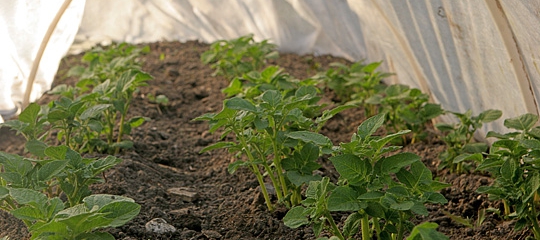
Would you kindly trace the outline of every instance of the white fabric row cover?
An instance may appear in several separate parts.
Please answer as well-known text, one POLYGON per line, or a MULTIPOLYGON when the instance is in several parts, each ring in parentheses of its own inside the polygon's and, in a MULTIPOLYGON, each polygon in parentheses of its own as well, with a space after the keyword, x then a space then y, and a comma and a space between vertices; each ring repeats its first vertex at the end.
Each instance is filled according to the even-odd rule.
MULTIPOLYGON (((136 43, 176 40, 180 41, 197 40, 209 43, 221 39, 231 39, 250 33, 255 34, 256 40, 268 39, 279 45, 281 51, 298 53, 331 54, 352 60, 385 61, 380 70, 397 73, 389 82, 406 84, 430 94, 433 102, 439 103, 447 110, 462 112, 471 109, 475 115, 486 109, 501 109, 504 116, 498 121, 484 127, 481 136, 488 130, 504 132, 503 119, 529 112, 538 114, 538 98, 540 83, 540 0, 474 1, 430 0, 407 1, 391 0, 271 0, 264 1, 242 0, 93 0, 87 1, 83 17, 72 51, 81 51, 95 44, 113 41, 125 41, 136 43)), ((453 120, 446 116, 443 121, 453 120)))
MULTIPOLYGON (((12 115, 17 110, 16 105, 22 103, 31 68, 43 38, 49 26, 64 0, 5 0, 0 6, 0 115, 12 115)), ((68 51, 73 42, 80 24, 86 0, 73 0, 58 24, 43 54, 30 96, 31 101, 37 100, 45 91, 49 90, 59 65, 60 60, 68 51)), ((0 122, 4 121, 0 116, 0 122)))

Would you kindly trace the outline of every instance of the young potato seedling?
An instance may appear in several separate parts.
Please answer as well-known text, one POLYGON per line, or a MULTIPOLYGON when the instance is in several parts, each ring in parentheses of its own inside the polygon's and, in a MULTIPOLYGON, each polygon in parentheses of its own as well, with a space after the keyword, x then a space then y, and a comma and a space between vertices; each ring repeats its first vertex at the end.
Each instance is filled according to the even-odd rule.
POLYGON ((491 186, 483 186, 478 189, 478 193, 487 193, 492 200, 502 200, 504 204, 504 213, 508 218, 517 220, 514 229, 519 230, 528 227, 532 229, 535 239, 540 239, 540 227, 538 222, 540 202, 539 192, 540 188, 540 127, 535 126, 538 120, 538 116, 533 114, 528 113, 514 118, 509 118, 504 121, 504 126, 515 131, 503 134, 495 132, 489 132, 486 137, 494 137, 499 139, 493 143, 486 159, 481 162, 477 169, 487 171, 496 179, 491 186))
POLYGON ((349 66, 339 63, 332 63, 331 68, 324 73, 320 73, 314 78, 323 80, 326 84, 326 86, 334 91, 342 103, 360 104, 366 108, 366 116, 372 116, 376 114, 376 106, 367 102, 366 101, 379 92, 384 91, 385 85, 381 82, 385 78, 393 74, 378 72, 375 70, 380 66, 382 62, 375 62, 367 64, 363 64, 363 62, 357 62, 349 66))
POLYGON ((467 171, 464 167, 463 163, 467 161, 471 161, 475 162, 482 161, 483 157, 482 153, 488 150, 488 144, 481 142, 474 142, 473 138, 476 131, 483 126, 484 123, 488 123, 497 120, 502 116, 502 112, 499 110, 487 110, 476 116, 472 116, 472 112, 470 110, 464 113, 460 113, 450 112, 459 119, 459 123, 455 124, 441 123, 436 124, 435 127, 445 135, 442 138, 448 147, 444 152, 440 154, 441 163, 440 168, 446 168, 458 174, 467 171))
POLYGON ((339 148, 333 148, 333 155, 330 159, 340 176, 339 180, 336 184, 329 182, 329 178, 325 177, 318 181, 311 181, 306 192, 306 199, 302 200, 302 205, 293 207, 284 218, 285 225, 294 228, 311 223, 317 237, 325 228, 339 239, 350 239, 360 231, 363 239, 370 239, 374 236, 378 239, 403 239, 406 231, 412 230, 414 226, 409 220, 416 214, 427 215, 428 211, 424 204, 430 203, 443 204, 448 201, 438 191, 450 185, 432 180, 431 171, 422 163, 417 155, 405 152, 387 156, 386 154, 401 148, 397 146, 388 145, 393 139, 398 138, 410 131, 407 130, 381 137, 373 136, 374 132, 383 125, 385 118, 384 114, 379 114, 368 119, 361 124, 349 143, 342 143, 339 148), (330 212, 351 212, 340 230, 336 224, 330 212))
POLYGON ((212 69, 216 69, 213 75, 220 75, 224 76, 228 79, 241 76, 252 71, 260 71, 269 59, 275 59, 280 56, 276 50, 277 46, 268 42, 268 40, 264 40, 260 42, 255 42, 252 34, 235 39, 229 40, 220 40, 211 44, 210 49, 201 55, 201 59, 204 64, 210 64, 212 69))
MULTIPOLYGON (((413 143, 426 137, 426 131, 428 122, 444 113, 444 111, 439 104, 428 103, 429 95, 422 93, 419 89, 411 88, 408 86, 400 84, 395 84, 387 87, 382 91, 374 95, 365 102, 379 106, 379 113, 386 113, 386 119, 387 127, 396 132, 407 129, 411 130, 411 138, 410 143, 413 143)), ((401 144, 406 144, 409 142, 404 134, 401 139, 401 144)))

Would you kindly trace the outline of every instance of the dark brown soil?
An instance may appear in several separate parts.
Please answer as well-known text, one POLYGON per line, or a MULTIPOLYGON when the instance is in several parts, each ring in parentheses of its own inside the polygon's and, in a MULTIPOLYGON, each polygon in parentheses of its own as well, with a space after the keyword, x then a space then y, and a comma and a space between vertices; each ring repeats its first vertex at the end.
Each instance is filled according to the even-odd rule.
MULTIPOLYGON (((149 44, 152 52, 143 57, 144 70, 152 74, 155 78, 148 87, 144 87, 136 97, 131 109, 131 115, 144 115, 153 120, 134 130, 132 137, 136 147, 119 156, 125 160, 105 174, 107 182, 93 186, 93 192, 122 195, 132 198, 142 206, 141 213, 133 220, 121 228, 107 230, 120 239, 316 239, 310 227, 291 229, 285 226, 282 221, 287 209, 282 208, 272 213, 268 212, 258 189, 255 177, 245 169, 231 175, 225 170, 234 157, 224 151, 215 151, 208 153, 198 154, 202 148, 217 141, 218 135, 208 133, 207 123, 190 121, 203 113, 220 111, 224 97, 220 90, 228 84, 224 78, 212 76, 213 70, 201 63, 200 54, 208 49, 208 45, 197 42, 161 42, 149 44), (161 218, 177 228, 177 232, 163 235, 150 233, 145 230, 145 224, 154 218, 161 218), (170 99, 170 106, 161 109, 146 98, 149 93, 155 95, 164 94, 170 99), (196 194, 195 199, 184 199, 168 192, 168 188, 184 188, 196 194)), ((444 145, 434 134, 425 142, 407 146, 403 149, 420 155, 439 180, 453 184, 442 192, 450 202, 443 206, 430 206, 430 216, 418 218, 416 222, 431 221, 440 224, 439 230, 452 239, 526 239, 530 234, 524 231, 513 232, 513 222, 502 220, 497 214, 489 212, 481 225, 471 228, 452 221, 444 212, 473 220, 477 220, 478 210, 490 208, 501 209, 501 203, 488 201, 487 196, 476 194, 475 189, 491 182, 490 177, 474 173, 459 176, 442 171, 437 171, 438 154, 445 149, 444 145)), ((348 62, 339 58, 328 56, 300 56, 292 54, 281 54, 280 58, 274 62, 299 79, 307 78, 335 61, 348 62)), ((364 117, 362 109, 351 109, 336 116, 322 132, 336 142, 349 141, 351 135, 364 117)), ((13 239, 26 239, 28 234, 23 224, 5 212, 0 211, 0 237, 9 236, 13 239)), ((0 151, 22 154, 24 142, 22 138, 4 128, 0 132, 0 151)), ((66 70, 79 63, 81 55, 66 57, 62 62, 55 84, 73 83, 74 79, 64 77, 66 70)), ((320 170, 326 175, 335 177, 337 173, 322 160, 325 167, 320 170)), ((44 96, 39 103, 45 103, 50 100, 50 96, 44 96)))

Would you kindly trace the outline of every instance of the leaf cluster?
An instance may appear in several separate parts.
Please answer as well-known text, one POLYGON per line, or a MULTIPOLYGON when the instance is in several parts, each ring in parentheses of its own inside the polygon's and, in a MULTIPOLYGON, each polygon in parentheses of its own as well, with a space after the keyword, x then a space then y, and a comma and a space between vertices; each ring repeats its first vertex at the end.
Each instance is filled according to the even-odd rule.
POLYGON ((71 74, 78 74, 80 78, 75 87, 68 86, 64 84, 58 85, 48 93, 59 96, 57 100, 52 101, 48 104, 40 107, 35 104, 28 107, 18 120, 13 120, 4 124, 21 133, 29 140, 36 139, 43 140, 52 131, 57 131, 57 141, 77 151, 93 153, 96 149, 100 152, 118 153, 120 149, 132 147, 133 143, 123 138, 124 135, 129 135, 132 129, 137 127, 144 123, 148 118, 137 116, 127 119, 128 110, 134 95, 140 87, 145 86, 153 77, 141 70, 137 58, 141 53, 146 52, 145 48, 139 49, 132 45, 120 44, 117 48, 111 47, 106 51, 99 48, 85 54, 83 61, 88 63, 88 68, 73 67, 71 74))
POLYGON ((442 140, 447 144, 447 150, 441 153, 439 157, 441 160, 440 168, 446 168, 457 173, 461 173, 467 170, 467 165, 464 166, 463 163, 479 161, 483 160, 483 152, 487 151, 488 145, 482 142, 474 142, 474 135, 477 130, 482 127, 484 123, 492 122, 498 119, 502 116, 502 112, 499 110, 486 110, 476 116, 472 116, 472 111, 468 111, 464 113, 449 112, 459 119, 459 122, 454 124, 444 123, 439 123, 434 126, 444 134, 442 140))
POLYGON ((302 206, 296 206, 289 211, 284 219, 286 225, 294 228, 309 223, 313 224, 316 235, 320 234, 324 228, 340 239, 351 239, 360 229, 363 239, 370 239, 375 236, 379 239, 403 239, 405 231, 410 231, 415 226, 409 221, 415 214, 427 215, 428 211, 424 205, 428 203, 444 204, 448 201, 438 191, 449 185, 439 182, 433 181, 431 172, 420 160, 420 156, 407 152, 386 156, 400 147, 388 145, 391 140, 409 132, 405 131, 381 137, 373 136, 374 132, 383 125, 385 117, 382 113, 366 120, 361 124, 349 143, 342 143, 339 148, 334 149, 333 155, 330 159, 340 176, 337 184, 330 183, 328 177, 318 181, 311 181, 306 192, 306 199, 302 201, 302 206), (345 222, 342 230, 338 229, 332 218, 331 212, 351 212, 345 222))
MULTIPOLYGON (((394 84, 387 87, 370 98, 365 102, 378 106, 378 112, 386 114, 386 119, 387 127, 396 132, 407 129, 412 131, 411 144, 417 140, 421 140, 427 137, 426 131, 428 122, 444 113, 444 111, 439 104, 429 103, 429 96, 418 89, 400 84, 394 84)), ((401 143, 406 145, 407 139, 403 136, 401 143)))
POLYGON ((300 192, 300 187, 311 180, 320 179, 312 172, 320 167, 316 161, 323 152, 329 151, 332 145, 330 139, 317 133, 327 120, 336 114, 351 106, 342 106, 320 112, 321 107, 318 103, 320 99, 318 89, 314 86, 309 85, 298 87, 289 91, 266 90, 258 96, 251 99, 236 97, 225 100, 222 112, 206 114, 195 119, 209 121, 211 133, 223 127, 222 139, 231 134, 235 137, 233 141, 223 141, 207 147, 201 151, 207 151, 219 148, 226 148, 238 156, 238 160, 229 166, 229 172, 233 173, 240 167, 249 167, 256 175, 267 201, 268 208, 273 209, 264 185, 263 176, 268 176, 276 190, 278 201, 289 206, 298 204, 301 199, 300 192))
POLYGON ((266 64, 267 60, 278 58, 279 54, 276 50, 276 45, 269 43, 267 39, 260 42, 254 41, 253 34, 249 34, 232 40, 220 40, 211 44, 210 49, 201 55, 201 61, 205 64, 210 64, 211 68, 215 70, 214 75, 220 75, 224 76, 228 79, 254 71, 259 71, 266 64))
POLYGON ((103 181, 98 175, 120 163, 121 159, 111 156, 96 158, 85 158, 80 154, 97 150, 108 151, 132 146, 131 141, 124 141, 121 135, 130 133, 131 129, 142 124, 146 118, 142 117, 126 118, 129 104, 138 87, 144 86, 151 76, 141 71, 135 60, 141 50, 122 43, 117 49, 91 51, 83 58, 88 61, 90 67, 84 70, 76 69, 82 78, 74 88, 61 84, 50 92, 59 96, 56 100, 42 106, 32 103, 20 113, 19 119, 6 122, 1 125, 9 127, 26 138, 25 148, 33 157, 26 157, 0 152, 0 209, 8 211, 27 225, 33 239, 115 239, 111 234, 98 231, 101 229, 121 226, 136 216, 141 207, 130 198, 102 194, 93 196, 88 186, 103 181), (119 138, 114 141, 113 136, 116 131, 119 138))
POLYGON ((517 231, 526 227, 531 227, 536 239, 540 238, 540 228, 538 224, 540 201, 539 193, 540 187, 540 127, 535 126, 538 120, 538 116, 533 114, 528 113, 514 118, 509 118, 504 121, 504 126, 515 131, 502 134, 493 131, 488 133, 486 137, 493 137, 497 139, 492 145, 486 158, 478 167, 478 170, 484 170, 490 172, 495 179, 494 183, 490 186, 484 186, 479 188, 477 192, 489 194, 490 198, 496 200, 503 200, 505 207, 505 214, 506 216, 517 220, 515 227, 517 231))

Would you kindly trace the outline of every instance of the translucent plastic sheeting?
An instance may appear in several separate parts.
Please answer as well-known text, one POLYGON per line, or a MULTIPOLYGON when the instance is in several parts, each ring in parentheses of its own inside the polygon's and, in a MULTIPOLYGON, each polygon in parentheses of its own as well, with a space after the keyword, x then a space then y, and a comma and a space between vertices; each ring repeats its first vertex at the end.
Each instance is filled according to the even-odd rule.
MULTIPOLYGON (((15 107, 22 102, 31 68, 44 35, 57 12, 64 0, 11 0, 0 3, 0 53, 0 99, 0 114, 9 115, 15 107)), ((48 44, 39 67, 30 97, 31 102, 37 100, 45 91, 49 90, 59 65, 61 58, 66 54, 72 43, 78 29, 84 8, 85 0, 73 0, 71 4, 58 24, 48 44)))
MULTIPOLYGON (((165 40, 198 40, 209 43, 221 39, 231 39, 250 33, 255 34, 255 40, 271 39, 283 52, 326 54, 344 57, 350 60, 383 61, 381 70, 396 73, 388 82, 405 84, 419 88, 432 96, 432 102, 441 103, 446 110, 461 112, 471 109, 475 115, 486 109, 499 109, 503 111, 502 119, 484 127, 480 136, 488 130, 504 132, 503 119, 516 116, 527 112, 538 113, 538 99, 540 80, 539 54, 540 50, 540 2, 536 0, 474 1, 428 0, 408 1, 394 0, 210 0, 93 0, 87 2, 82 22, 72 51, 81 51, 97 43, 116 41, 127 41, 133 43, 151 42, 165 40)), ((442 121, 451 121, 451 117, 443 117, 442 121)))
MULTIPOLYGON (((270 1, 238 0, 220 1, 216 0, 136 1, 129 0, 119 1, 94 0, 88 3, 78 39, 92 42, 111 41, 149 42, 163 40, 200 40, 204 42, 212 42, 219 39, 231 39, 253 32, 257 40, 268 39, 279 45, 281 51, 300 53, 331 54, 352 60, 385 61, 381 70, 397 73, 390 82, 408 84, 432 95, 432 101, 439 103, 447 110, 462 112, 471 109, 475 115, 487 109, 499 109, 503 111, 503 119, 484 127, 481 136, 488 130, 506 131, 501 120, 528 112, 538 113, 537 97, 540 81, 539 52, 540 38, 540 3, 534 0, 476 1, 427 0, 412 1, 390 0, 351 0, 347 1, 307 0, 274 0, 270 1)), ((442 121, 452 121, 451 117, 443 117, 442 121)))

